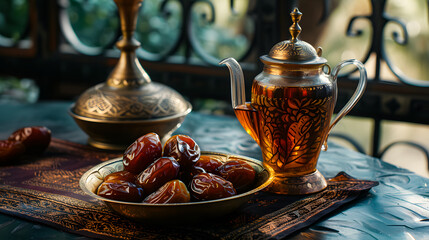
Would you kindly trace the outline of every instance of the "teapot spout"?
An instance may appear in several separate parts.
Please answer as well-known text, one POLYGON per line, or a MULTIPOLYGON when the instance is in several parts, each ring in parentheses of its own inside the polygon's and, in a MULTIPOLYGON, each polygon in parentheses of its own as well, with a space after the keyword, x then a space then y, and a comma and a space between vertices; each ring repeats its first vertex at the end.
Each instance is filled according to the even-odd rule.
POLYGON ((257 110, 252 107, 251 103, 245 103, 245 91, 244 78, 243 73, 241 67, 237 61, 233 58, 228 58, 223 60, 218 64, 225 64, 229 68, 231 81, 231 88, 232 106, 237 118, 245 130, 256 142, 259 146, 260 141, 259 136, 259 116, 257 110))
POLYGON ((242 69, 238 62, 233 58, 227 58, 218 63, 221 65, 225 64, 228 68, 230 73, 231 85, 231 89, 232 107, 234 108, 240 105, 246 104, 245 103, 245 92, 244 77, 242 69))

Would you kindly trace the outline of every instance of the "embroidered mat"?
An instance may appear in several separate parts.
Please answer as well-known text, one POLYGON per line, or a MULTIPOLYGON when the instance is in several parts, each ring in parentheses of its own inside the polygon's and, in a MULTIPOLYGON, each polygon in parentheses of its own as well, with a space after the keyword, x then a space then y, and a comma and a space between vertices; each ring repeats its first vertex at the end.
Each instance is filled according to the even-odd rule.
POLYGON ((268 239, 280 239, 292 233, 313 223, 317 220, 341 206, 367 193, 367 191, 378 184, 378 182, 355 179, 342 172, 335 177, 329 180, 327 189, 319 193, 303 197, 282 196, 263 192, 258 193, 244 206, 237 211, 220 219, 208 221, 204 223, 177 226, 171 225, 167 226, 138 223, 118 215, 106 207, 103 203, 84 194, 79 187, 79 180, 82 174, 95 165, 101 162, 121 155, 121 153, 114 153, 97 150, 90 147, 57 139, 53 139, 48 149, 42 157, 24 160, 12 166, 0 166, 0 212, 23 218, 48 225, 58 229, 89 237, 107 239, 268 239))

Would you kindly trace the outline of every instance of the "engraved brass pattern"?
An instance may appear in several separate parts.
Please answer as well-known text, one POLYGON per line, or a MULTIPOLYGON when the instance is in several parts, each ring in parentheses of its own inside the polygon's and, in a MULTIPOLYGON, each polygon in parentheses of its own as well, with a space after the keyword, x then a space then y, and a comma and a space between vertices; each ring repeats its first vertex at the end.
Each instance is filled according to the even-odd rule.
POLYGON ((309 44, 302 41, 297 42, 295 43, 288 41, 282 41, 274 46, 270 51, 269 56, 275 59, 283 60, 298 61, 307 61, 312 60, 316 58, 317 54, 316 50, 309 44))
POLYGON ((318 159, 314 159, 321 148, 322 142, 329 123, 329 110, 332 96, 317 99, 305 98, 299 99, 293 98, 283 99, 271 98, 261 95, 257 95, 252 98, 252 105, 259 111, 261 131, 261 136, 260 143, 263 150, 263 157, 266 162, 276 170, 285 171, 295 168, 314 169, 318 159), (314 164, 308 164, 313 160, 314 164))
POLYGON ((102 90, 103 86, 99 85, 81 95, 76 104, 74 111, 78 115, 96 118, 99 119, 114 119, 118 120, 122 119, 126 120, 139 119, 147 119, 170 116, 187 111, 188 106, 187 103, 179 93, 172 89, 157 83, 151 83, 150 85, 144 86, 145 91, 137 92, 133 94, 121 94, 120 90, 114 91, 110 91, 102 90))

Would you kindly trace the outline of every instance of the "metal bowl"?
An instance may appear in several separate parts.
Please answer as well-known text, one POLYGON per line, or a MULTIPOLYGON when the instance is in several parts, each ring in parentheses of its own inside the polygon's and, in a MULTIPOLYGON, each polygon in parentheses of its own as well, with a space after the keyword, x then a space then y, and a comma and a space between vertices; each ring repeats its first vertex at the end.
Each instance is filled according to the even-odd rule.
POLYGON ((83 191, 93 197, 104 202, 109 207, 114 211, 126 217, 137 221, 155 223, 178 222, 193 222, 201 220, 213 219, 230 213, 237 209, 248 201, 253 195, 268 186, 274 180, 274 171, 270 168, 263 165, 261 161, 243 156, 210 152, 203 152, 202 155, 209 155, 215 157, 224 162, 239 159, 247 162, 256 170, 256 180, 254 186, 246 192, 231 197, 208 201, 170 204, 159 204, 137 203, 118 201, 105 198, 97 195, 96 192, 98 187, 103 181, 104 177, 111 173, 123 170, 122 158, 118 158, 99 164, 84 173, 80 180, 80 186, 83 191))
POLYGON ((119 120, 99 119, 78 115, 73 111, 74 105, 69 109, 69 113, 80 128, 89 136, 88 143, 97 148, 112 150, 124 150, 134 141, 141 136, 151 132, 156 132, 160 137, 162 141, 169 138, 172 132, 178 128, 184 120, 187 114, 191 112, 192 108, 191 104, 187 102, 188 106, 184 112, 169 116, 151 119, 135 120, 119 120))

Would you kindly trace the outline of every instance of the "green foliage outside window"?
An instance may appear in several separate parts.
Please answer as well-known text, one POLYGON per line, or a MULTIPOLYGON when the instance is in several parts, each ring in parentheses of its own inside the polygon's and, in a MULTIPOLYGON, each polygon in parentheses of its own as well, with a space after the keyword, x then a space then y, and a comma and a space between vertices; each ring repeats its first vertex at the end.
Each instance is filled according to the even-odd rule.
POLYGON ((115 32, 119 25, 119 20, 115 3, 111 0, 70 0, 70 7, 67 9, 72 27, 81 42, 86 45, 93 47, 101 47, 105 46, 114 40, 115 32))
POLYGON ((7 38, 13 42, 15 42, 20 39, 21 39, 24 32, 28 23, 28 2, 25 0, 4 0, 0 2, 0 34, 2 38, 7 38))
POLYGON ((178 1, 171 1, 166 5, 164 9, 161 9, 161 1, 157 0, 147 0, 144 1, 139 13, 135 36, 137 40, 141 42, 142 48, 151 53, 162 53, 170 49, 178 40, 181 30, 182 24, 182 15, 183 11, 178 1))

